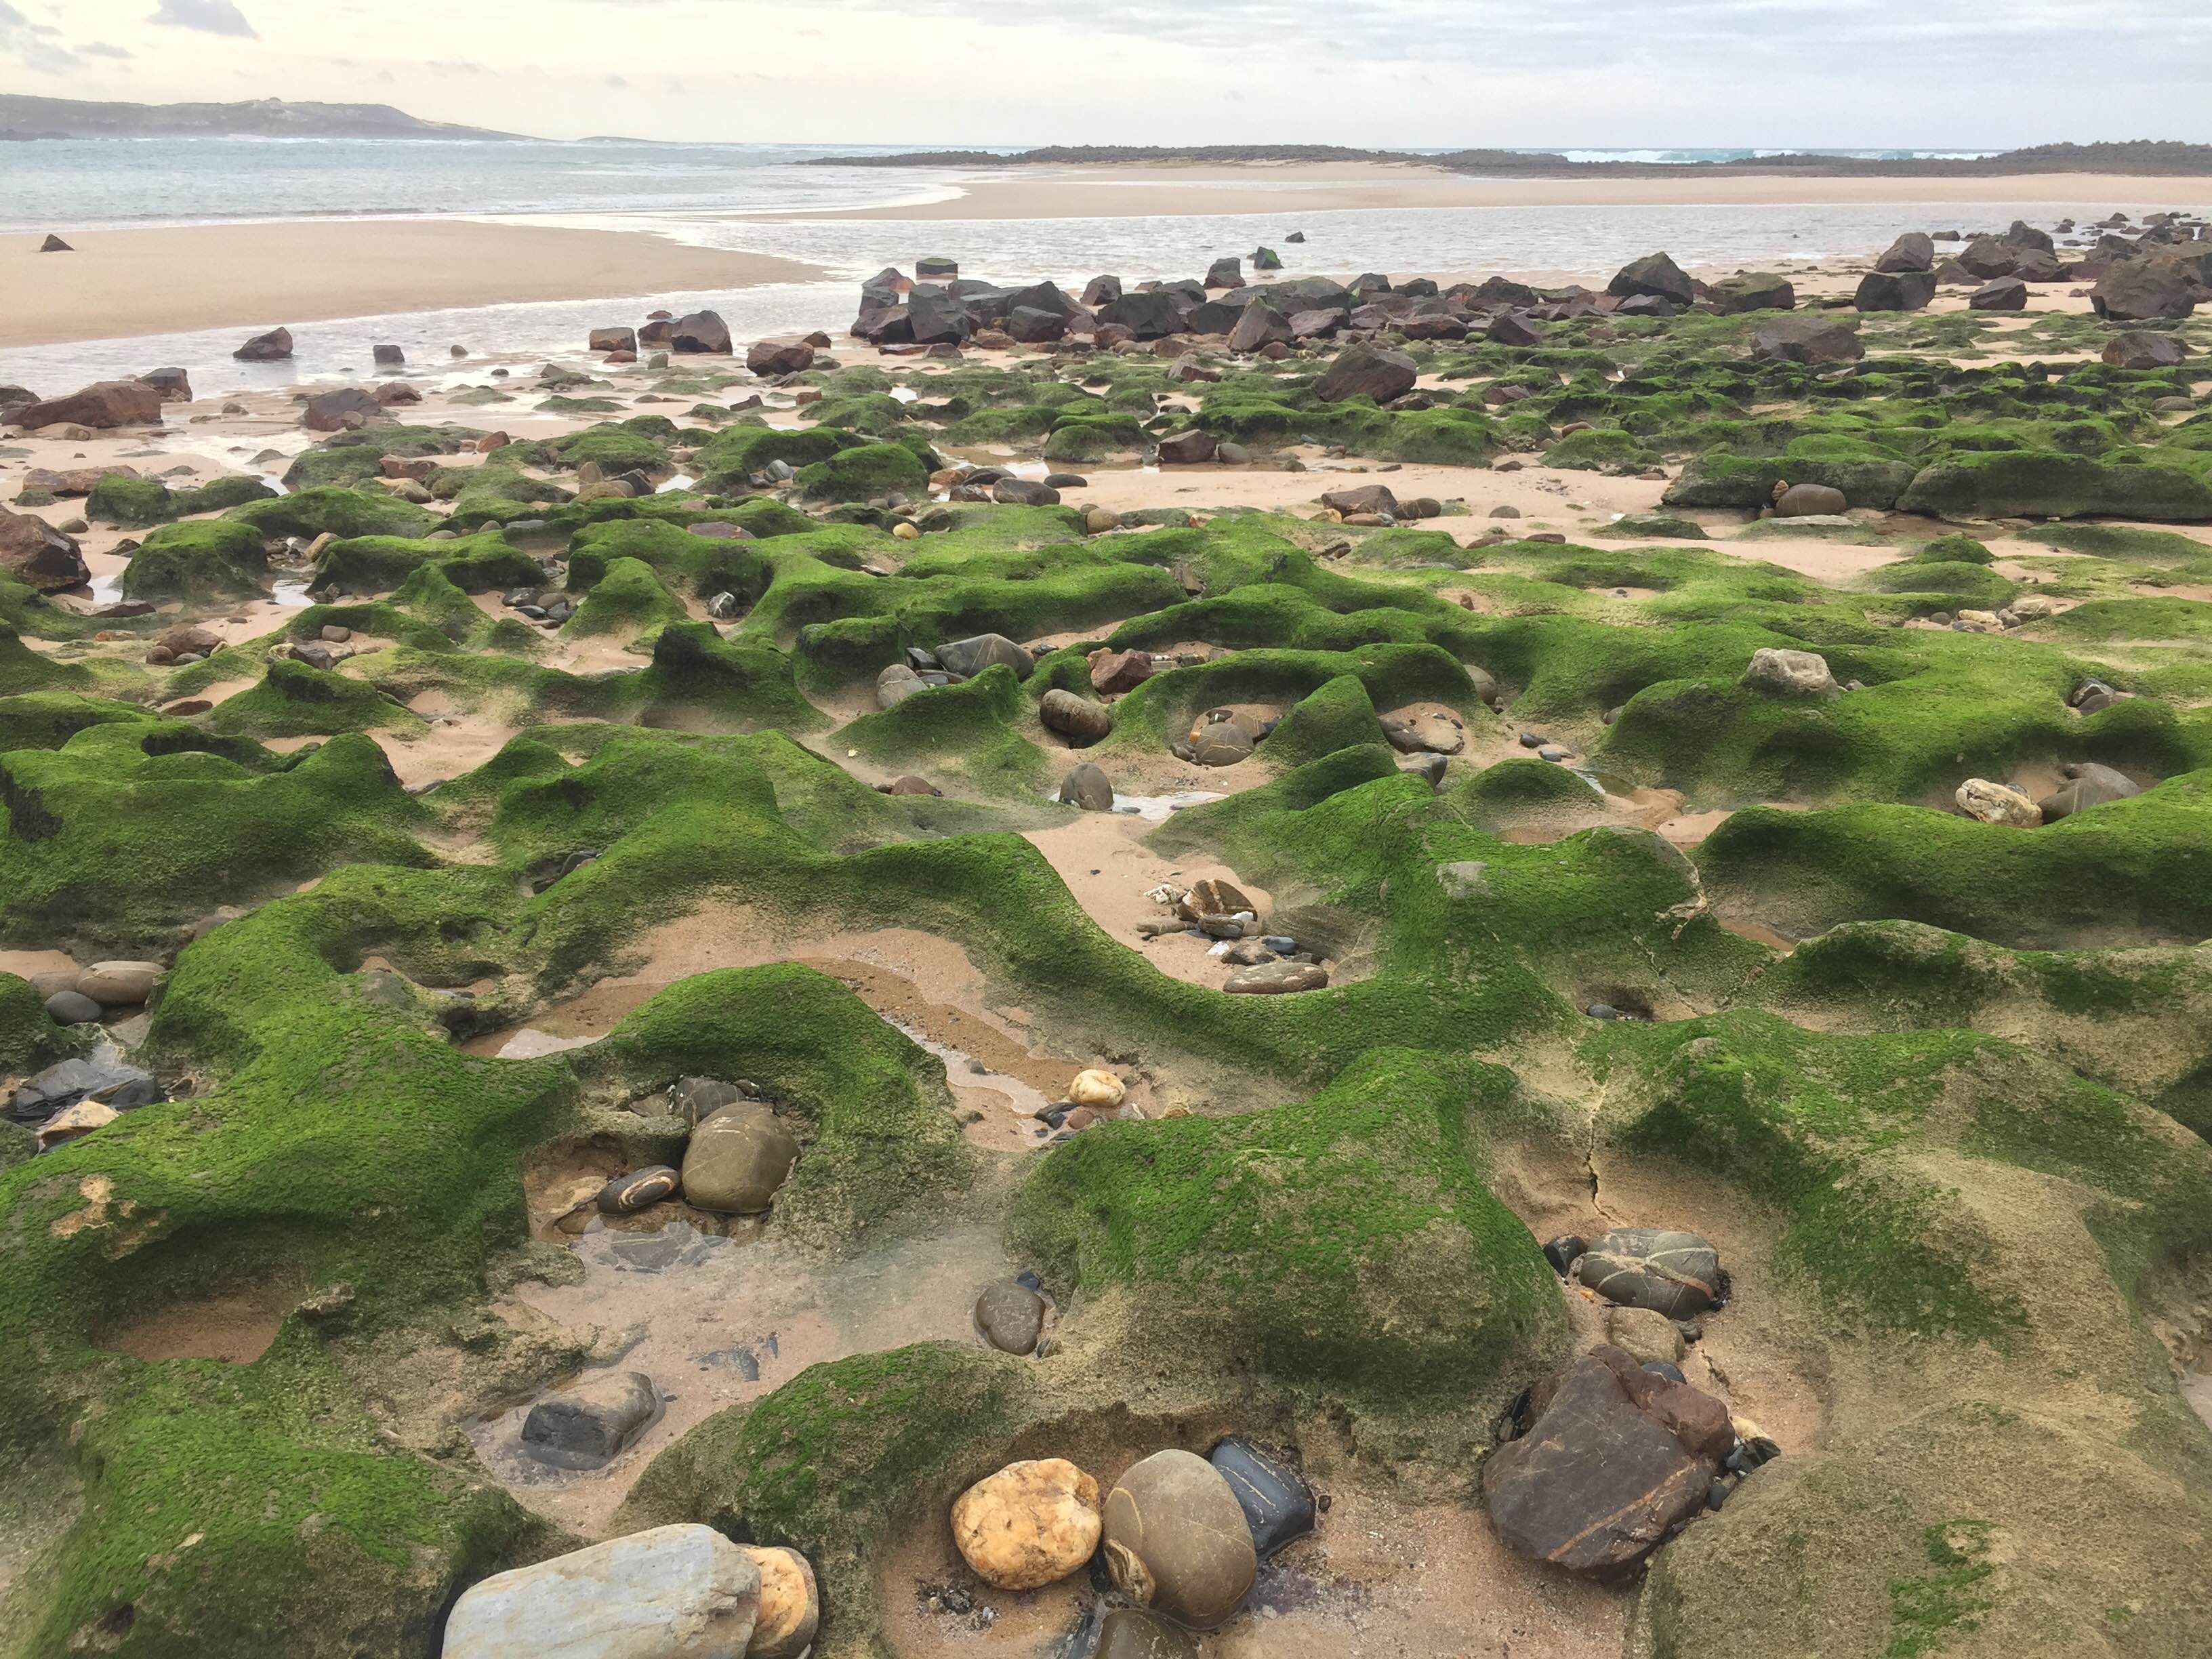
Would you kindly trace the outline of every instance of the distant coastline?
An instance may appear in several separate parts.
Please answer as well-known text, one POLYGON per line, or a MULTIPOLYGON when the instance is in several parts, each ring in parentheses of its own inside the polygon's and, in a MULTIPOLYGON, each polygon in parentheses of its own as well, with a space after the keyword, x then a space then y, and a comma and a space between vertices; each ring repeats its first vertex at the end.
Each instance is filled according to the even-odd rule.
POLYGON ((295 102, 273 99, 233 103, 186 103, 160 105, 54 99, 20 94, 0 94, 0 141, 25 142, 178 137, 348 138, 516 142, 521 135, 421 119, 390 106, 295 102))
MULTIPOLYGON (((1355 162, 1419 167, 1491 177, 1565 178, 1679 177, 1688 174, 1791 174, 1803 176, 1929 178, 1998 177, 2064 173, 2143 176, 2212 176, 2212 145, 2148 140, 2081 144, 2056 143, 2001 151, 1984 156, 1857 156, 1795 151, 1715 161, 1577 160, 1558 153, 1490 149, 1428 153, 1310 145, 1130 146, 1053 146, 1012 152, 981 150, 925 150, 838 160, 837 165, 878 167, 1173 165, 1234 166, 1355 162)), ((794 165, 828 165, 810 160, 794 165)))

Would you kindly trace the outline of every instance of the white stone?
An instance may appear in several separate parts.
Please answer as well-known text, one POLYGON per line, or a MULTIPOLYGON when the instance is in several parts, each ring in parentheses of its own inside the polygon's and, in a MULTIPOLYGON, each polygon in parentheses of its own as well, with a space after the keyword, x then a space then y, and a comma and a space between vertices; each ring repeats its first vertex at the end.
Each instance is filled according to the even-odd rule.
POLYGON ((1839 690, 1825 659, 1816 653, 1775 648, 1763 648, 1755 653, 1741 678, 1743 685, 1780 695, 1807 696, 1833 695, 1839 690))
POLYGON ((744 1659, 755 1625, 761 1589, 760 1573, 750 1553, 705 1525, 684 1524, 653 1528, 488 1578, 464 1593, 447 1619, 441 1659, 744 1659))
POLYGON ((2041 809, 2021 791, 1979 778, 1965 781, 1955 792, 1954 799, 1962 811, 1984 823, 2004 827, 2034 828, 2044 823, 2041 809))

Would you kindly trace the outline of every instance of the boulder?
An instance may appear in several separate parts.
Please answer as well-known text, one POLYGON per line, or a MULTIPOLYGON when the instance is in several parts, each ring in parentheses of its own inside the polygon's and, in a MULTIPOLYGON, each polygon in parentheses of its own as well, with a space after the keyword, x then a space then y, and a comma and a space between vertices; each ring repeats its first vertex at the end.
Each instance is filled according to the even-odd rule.
POLYGON ((1294 1468, 1243 1437, 1233 1436, 1217 1443, 1207 1459, 1227 1481, 1244 1516, 1258 1560, 1264 1561, 1315 1529, 1318 1505, 1310 1486, 1294 1468))
POLYGON ((2180 341, 2167 334, 2148 331, 2120 333, 2109 342, 2100 356, 2103 363, 2131 370, 2148 370, 2178 366, 2188 359, 2188 351, 2180 341))
POLYGON ((304 407, 301 423, 309 430, 326 433, 339 431, 384 418, 383 407, 371 392, 357 388, 343 388, 312 398, 304 407))
POLYGON ((920 258, 915 265, 917 278, 935 282, 947 281, 958 278, 960 267, 956 260, 940 256, 920 258))
POLYGON ((374 366, 380 368, 398 368, 404 365, 405 358, 403 348, 395 343, 378 343, 372 346, 372 360, 374 366))
POLYGON ((1329 980, 1326 969, 1317 964, 1279 961, 1244 969, 1231 975, 1224 986, 1224 992, 1234 994, 1259 995, 1293 994, 1326 988, 1329 980))
POLYGON ((1255 1580, 1258 1559, 1242 1507, 1228 1480, 1208 1462, 1186 1450, 1172 1448, 1146 1457, 1124 1474, 1105 1497, 1102 1538, 1106 1566, 1114 1583, 1130 1600, 1197 1631, 1215 1629, 1239 1610, 1255 1580))
POLYGON ((42 593, 80 586, 90 580, 90 573, 76 541, 34 515, 15 514, 0 507, 0 569, 42 593))
POLYGON ((1849 505, 1843 492, 1829 486, 1808 483, 1791 485, 1775 498, 1772 511, 1776 518, 1832 517, 1843 514, 1849 505))
POLYGON ((2047 253, 2055 250, 2055 242, 2050 234, 2016 218, 2005 234, 2003 240, 2012 246, 2039 250, 2047 253))
POLYGON ((737 1659, 746 1653, 757 1625, 763 1590, 763 1577, 751 1552, 706 1525, 680 1523, 634 1534, 485 1579, 462 1594, 446 1621, 441 1659, 737 1659))
POLYGON ((2039 827, 2045 820, 2037 804, 2020 790, 1984 779, 1971 778, 1961 783, 1954 798, 1961 812, 1983 823, 1996 826, 2027 829, 2039 827))
POLYGON ((1607 1334, 1613 1344, 1632 1355, 1640 1363, 1679 1364, 1686 1349, 1680 1328, 1667 1316, 1654 1310, 1635 1306, 1614 1306, 1607 1317, 1607 1334))
POLYGON ((1859 285, 1852 304, 1862 313, 1907 312, 1925 308, 1934 299, 1937 283, 1933 274, 1923 272, 1874 272, 1867 274, 1859 285))
POLYGON ((128 1007, 145 1004, 164 975, 165 969, 156 962, 118 960, 97 963, 80 975, 76 989, 106 1007, 128 1007))
POLYGON ((1211 462, 1215 457, 1217 444, 1213 437, 1202 430, 1194 429, 1164 438, 1159 441, 1158 453, 1160 462, 1169 465, 1194 465, 1211 462))
POLYGON ((729 329, 719 314, 710 310, 693 313, 676 320, 671 326, 667 346, 678 354, 726 356, 732 354, 732 342, 729 329))
POLYGON ((142 380, 113 380, 99 382, 66 397, 23 406, 10 419, 28 430, 52 425, 76 425, 99 429, 161 423, 162 397, 157 389, 142 380))
POLYGON ((1357 515, 1374 514, 1394 518, 1403 516, 1401 505, 1389 486, 1374 483, 1326 492, 1320 498, 1322 506, 1348 518, 1357 515))
POLYGON ((743 1652, 744 1659, 798 1659, 811 1646, 818 1629, 821 1608, 818 1586, 810 1562, 795 1548, 750 1546, 742 1547, 759 1573, 761 1584, 755 1626, 743 1652))
POLYGON ((899 777, 887 787, 885 793, 896 797, 924 797, 940 798, 943 791, 921 776, 908 775, 899 777))
POLYGON ((1206 289, 1235 289, 1244 286, 1241 258, 1232 256, 1215 260, 1209 268, 1204 284, 1206 289))
POLYGON ((141 380, 155 390, 163 403, 190 403, 194 399, 187 370, 179 366, 156 368, 140 377, 141 380))
POLYGON ((1901 234, 1877 260, 1875 268, 1877 272, 1890 274, 1932 271, 1934 266, 1935 251, 1933 239, 1924 233, 1910 232, 1901 234))
POLYGON ((1627 1352, 1607 1345, 1580 1358, 1540 1392, 1531 1431, 1493 1451, 1481 1466, 1485 1502, 1500 1539, 1520 1554, 1577 1573, 1610 1580, 1631 1574, 1656 1547, 1701 1510, 1733 1439, 1725 1407, 1717 1400, 1645 1370, 1627 1352))
POLYGON ((1224 767, 1236 764, 1250 757, 1257 744, 1255 736, 1243 726, 1227 722, 1209 726, 1189 739, 1191 757, 1197 763, 1211 767, 1224 767))
POLYGON ((910 696, 930 688, 915 670, 902 662, 887 666, 878 677, 876 690, 876 702, 879 709, 889 710, 910 696))
POLYGON ((636 352, 640 344, 636 331, 628 328, 592 330, 589 336, 587 349, 594 353, 636 352))
POLYGON ((991 499, 998 503, 1021 506, 1053 506, 1060 504, 1060 495, 1056 489, 1042 482, 1016 477, 1006 477, 999 480, 990 487, 991 499))
POLYGON ((1790 311, 1796 307, 1796 295, 1793 284, 1786 278, 1773 274, 1756 273, 1729 278, 1712 286, 1710 297, 1716 311, 1723 315, 1765 311, 1790 311))
POLYGON ((58 1024, 68 1026, 94 1023, 104 1018, 101 1005, 75 989, 58 990, 45 999, 44 1006, 48 1016, 58 1024))
POLYGON ((1664 252, 1646 255, 1620 268, 1608 285, 1607 292, 1618 298, 1648 297, 1664 299, 1684 309, 1695 302, 1697 295, 1693 282, 1664 252))
POLYGON ((1086 763, 1072 770, 1061 782, 1056 797, 1061 802, 1087 811, 1112 811, 1114 805, 1114 790, 1107 774, 1095 764, 1086 763))
POLYGON ((1956 264, 1971 276, 1984 281, 2015 274, 2020 260, 2020 251, 1995 238, 1983 237, 1972 241, 1954 257, 1956 264))
POLYGON ((2018 312, 2025 310, 2029 295, 2027 283, 2017 276, 2004 276, 1989 282, 1970 293, 1967 301, 1970 309, 1978 311, 2018 312))
POLYGON ((2179 264, 2170 261, 2137 258, 2110 268, 2091 291, 2091 303, 2097 315, 2115 321, 2177 320, 2189 317, 2195 308, 2197 287, 2179 264))
POLYGON ((1133 690, 1151 678, 1155 669, 1150 653, 1142 650, 1116 651, 1102 650, 1093 654, 1089 661, 1090 677, 1093 690, 1103 696, 1120 696, 1133 690))
POLYGON ((748 350, 745 365, 751 373, 764 377, 777 377, 805 372, 813 365, 816 349, 804 341, 783 341, 764 340, 755 343, 748 350))
POLYGON ((720 1213, 754 1215, 767 1212, 799 1157, 799 1144, 770 1108, 761 1103, 741 1100, 722 1107, 701 1121, 690 1139, 682 1167, 682 1183, 687 1200, 697 1207, 720 1213))
POLYGON ((1270 305, 1257 301, 1246 307, 1227 337, 1231 350, 1241 353, 1255 353, 1271 343, 1290 343, 1297 337, 1289 320, 1270 305))
POLYGON ((1004 325, 1006 333, 1018 343, 1035 344, 1049 343, 1062 339, 1066 334, 1069 319, 1065 316, 1025 305, 1010 310, 1004 325))
POLYGON ((1771 647, 1757 650, 1740 680, 1749 689, 1773 695, 1796 696, 1826 696, 1836 694, 1839 689, 1825 659, 1816 653, 1771 647))
POLYGON ((987 1583, 1003 1590, 1034 1589, 1069 1577, 1086 1564, 1097 1547, 1103 1527, 1097 1480, 1063 1459, 1013 1462, 969 1487, 954 1503, 950 1517, 954 1540, 964 1560, 987 1583))
POLYGON ((116 1121, 120 1115, 110 1106, 86 1099, 52 1115, 35 1131, 40 1151, 44 1152, 91 1133, 116 1121))
POLYGON ((972 336, 977 325, 965 301, 943 287, 918 284, 908 295, 906 315, 912 341, 921 345, 961 344, 972 336))
POLYGON ((1411 357, 1395 350, 1364 343, 1355 345, 1340 354, 1313 388, 1313 396, 1325 403, 1338 403, 1355 396, 1365 396, 1378 404, 1389 404, 1414 389, 1419 371, 1411 357))
POLYGON ((1725 1281, 1721 1276, 1717 1250, 1704 1238, 1687 1231, 1646 1227, 1613 1229, 1591 1241, 1578 1262, 1581 1284, 1608 1301, 1626 1306, 1650 1309, 1674 1320, 1692 1317, 1718 1303, 1725 1281))
POLYGON ((1034 1352, 1042 1339, 1048 1307, 1043 1297, 1031 1286, 1010 1279, 988 1286, 975 1304, 974 1317, 977 1328, 995 1349, 1024 1357, 1034 1352))
POLYGON ((1035 658, 1025 647, 1000 634, 988 634, 950 642, 937 647, 934 653, 941 668, 960 678, 971 678, 994 665, 1006 665, 1018 678, 1026 679, 1035 670, 1035 658))
POLYGON ((90 1099, 123 1112, 165 1098, 163 1089, 151 1073, 113 1058, 101 1058, 97 1053, 93 1058, 64 1060, 38 1073, 17 1087, 8 1098, 4 1115, 18 1122, 40 1123, 82 1100, 90 1099))
POLYGON ((2054 822, 2085 809, 2114 800, 2130 798, 2141 793, 2140 787, 2112 768, 2094 763, 2073 763, 2062 769, 2069 781, 2036 804, 2045 823, 2054 822))
POLYGON ((539 1461, 568 1469, 597 1469, 614 1459, 642 1431, 659 1410, 659 1398, 650 1377, 638 1371, 608 1371, 586 1377, 568 1389, 538 1401, 527 1414, 520 1435, 525 1451, 539 1461))
POLYGON ((1076 741, 1085 743, 1099 741, 1111 732, 1114 716, 1111 708, 1061 688, 1047 690, 1039 706, 1039 717, 1047 728, 1076 741))
POLYGON ((1141 341, 1160 339, 1181 331, 1183 325, 1183 310, 1172 293, 1165 290, 1137 290, 1126 293, 1097 308, 1098 322, 1127 329, 1131 338, 1141 341))
POLYGON ((57 234, 48 234, 45 238, 40 246, 40 252, 46 253, 74 252, 72 246, 57 234))
POLYGON ((294 354, 294 340, 287 329, 280 327, 251 338, 234 352, 234 359, 243 362, 268 362, 290 360, 294 354))
POLYGON ((1857 362, 1864 357, 1864 349, 1853 323, 1812 316, 1798 316, 1762 324, 1753 331, 1750 342, 1753 358, 1814 365, 1857 362))

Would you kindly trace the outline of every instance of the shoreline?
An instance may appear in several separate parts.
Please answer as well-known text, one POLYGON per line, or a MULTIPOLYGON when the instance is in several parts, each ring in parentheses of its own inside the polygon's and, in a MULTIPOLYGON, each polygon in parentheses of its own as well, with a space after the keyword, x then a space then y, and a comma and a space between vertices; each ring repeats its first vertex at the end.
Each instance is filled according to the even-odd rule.
POLYGON ((28 236, 0 242, 0 287, 10 298, 0 318, 0 349, 68 344, 225 328, 252 329, 495 305, 629 298, 641 295, 734 290, 826 278, 820 267, 777 256, 719 251, 678 241, 651 226, 617 231, 469 219, 318 219, 95 230, 70 234, 71 253, 42 254, 28 236))

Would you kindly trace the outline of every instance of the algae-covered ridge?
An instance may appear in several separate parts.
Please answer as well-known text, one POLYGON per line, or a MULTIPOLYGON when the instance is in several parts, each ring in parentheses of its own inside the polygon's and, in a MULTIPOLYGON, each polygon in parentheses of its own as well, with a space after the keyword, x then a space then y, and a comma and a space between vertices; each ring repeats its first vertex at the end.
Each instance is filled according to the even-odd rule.
MULTIPOLYGON (((159 962, 167 975, 125 1042, 168 1095, 50 1149, 1 1128, 0 1656, 430 1654, 453 1598, 491 1572, 577 1547, 583 1534, 479 1458, 471 1429, 622 1350, 607 1332, 554 1327, 528 1298, 584 1271, 544 1210, 544 1170, 681 1162, 681 1132, 629 1108, 687 1077, 745 1080, 802 1147, 763 1234, 829 1271, 962 1228, 1038 1273, 1059 1314, 1045 1353, 861 1341, 674 1437, 600 1532, 685 1520, 805 1553, 822 1580, 823 1659, 890 1654, 885 1568, 967 1484, 1018 1456, 1116 1459, 1229 1430, 1302 1446, 1346 1484, 1469 1508, 1501 1413, 1603 1328, 1539 1245, 1593 1224, 1686 1226, 1723 1242, 1735 1289, 1705 1340, 1748 1398, 1792 1401, 1783 1449, 1620 1592, 1636 1655, 2191 1654, 2212 1626, 2212 1438, 2176 1382, 2212 1335, 2212 444, 2196 369, 2108 367, 2102 325, 2054 315, 2002 336, 1978 312, 1869 318, 1844 368, 1754 355, 1755 316, 1563 314, 1531 345, 1401 338, 1420 385, 1390 402, 1318 395, 1336 345, 1237 355, 994 349, 762 379, 687 362, 568 388, 558 437, 490 444, 464 398, 417 422, 337 434, 291 464, 285 493, 105 479, 88 511, 137 538, 118 589, 154 613, 96 620, 0 577, 0 949, 159 962), (1163 867, 1222 866, 1273 900, 1263 922, 1327 958, 1325 988, 1252 997, 1171 970, 1048 850, 1086 819, 1055 793, 1086 760, 1129 798, 1214 797, 1107 828, 1163 867), (919 1013, 884 1005, 892 935, 949 951, 1000 1036, 1043 1062, 1143 1075, 1152 1108, 1053 1136, 1024 1121, 995 1139, 919 1013), (1646 517, 1540 540, 1488 514, 1504 480, 1540 474, 1571 493, 1635 479, 1646 517), (2073 768, 2110 768, 2135 790, 2023 829, 1960 810, 1970 778, 2053 794, 2073 768), (1214 713, 1263 710, 1251 757, 1214 774, 1187 755, 1214 713), (1817 653, 1833 685, 1790 696, 1752 668, 1768 653, 1817 653), (1760 516, 1784 483, 1841 491, 1834 524, 1760 516), (1196 428, 1243 459, 1141 472, 1162 441, 1196 428), (266 1346, 220 1358, 191 1332, 245 1307, 266 1346), (509 1033, 568 1018, 592 1042, 502 1059, 509 1033), (956 677, 934 653, 986 635, 1026 648, 956 677), (1437 768, 1401 752, 1413 720, 1453 729, 1437 768), (1075 693, 1109 724, 1071 740, 1052 694, 1075 693), (1323 508, 1324 491, 1398 489, 1384 512, 1323 508), (1103 690, 1093 665, 1149 653, 1140 683, 1103 690), (240 614, 221 649, 162 641, 240 614), (1081 481, 1026 490, 1032 460, 1081 481)), ((90 1047, 23 978, 0 973, 0 1069, 17 1079, 90 1047)), ((904 987, 922 1005, 955 999, 951 969, 904 987)))

